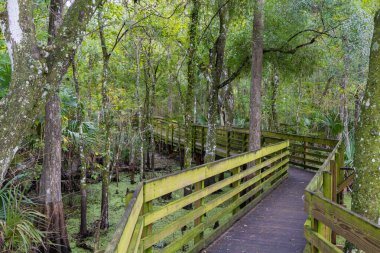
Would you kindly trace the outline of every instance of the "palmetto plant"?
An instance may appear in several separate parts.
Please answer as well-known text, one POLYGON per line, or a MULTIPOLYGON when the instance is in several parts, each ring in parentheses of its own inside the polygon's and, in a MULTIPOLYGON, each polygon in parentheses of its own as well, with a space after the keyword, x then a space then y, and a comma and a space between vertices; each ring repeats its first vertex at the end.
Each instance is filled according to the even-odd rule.
POLYGON ((35 224, 39 224, 42 225, 44 221, 44 215, 33 209, 34 204, 30 199, 26 198, 24 194, 17 187, 11 187, 13 180, 12 180, 0 190, 0 242, 0 252, 30 252, 40 247, 44 247, 44 232, 38 229, 35 224))
POLYGON ((329 113, 329 114, 323 116, 321 121, 322 125, 322 126, 327 132, 328 137, 332 137, 336 136, 343 131, 343 127, 342 123, 338 114, 333 113, 329 113))

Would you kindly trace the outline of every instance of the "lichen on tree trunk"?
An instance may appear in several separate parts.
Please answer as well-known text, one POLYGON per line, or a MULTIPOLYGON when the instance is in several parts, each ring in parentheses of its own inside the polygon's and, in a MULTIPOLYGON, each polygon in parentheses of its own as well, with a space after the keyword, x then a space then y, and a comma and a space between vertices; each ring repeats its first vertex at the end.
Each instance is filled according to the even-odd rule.
POLYGON ((216 128, 218 113, 218 97, 224 64, 224 58, 227 34, 228 16, 228 8, 223 1, 219 0, 218 2, 219 12, 219 35, 217 39, 214 44, 214 47, 210 50, 209 61, 209 69, 211 69, 211 74, 207 76, 209 77, 210 87, 208 102, 209 102, 207 118, 208 118, 208 126, 206 138, 205 153, 204 162, 206 163, 211 162, 215 160, 216 144, 216 128))
POLYGON ((193 122, 192 111, 193 107, 194 95, 194 91, 196 80, 196 70, 195 59, 197 40, 197 35, 199 19, 199 14, 200 2, 197 0, 193 0, 192 3, 193 4, 192 8, 190 24, 189 33, 188 63, 187 81, 188 81, 186 93, 185 104, 185 135, 184 158, 184 168, 186 169, 191 167, 192 155, 192 150, 193 128, 192 129, 193 122))
POLYGON ((250 117, 249 146, 249 150, 252 151, 257 150, 261 148, 261 85, 262 79, 263 57, 263 48, 264 12, 264 0, 256 0, 254 11, 253 39, 253 45, 252 68, 252 82, 250 92, 250 117))
POLYGON ((369 74, 366 88, 361 108, 361 114, 360 119, 355 136, 355 147, 354 162, 356 178, 354 184, 352 200, 352 210, 379 224, 380 224, 380 69, 379 65, 380 59, 380 10, 375 14, 374 26, 375 24, 370 55, 369 74))

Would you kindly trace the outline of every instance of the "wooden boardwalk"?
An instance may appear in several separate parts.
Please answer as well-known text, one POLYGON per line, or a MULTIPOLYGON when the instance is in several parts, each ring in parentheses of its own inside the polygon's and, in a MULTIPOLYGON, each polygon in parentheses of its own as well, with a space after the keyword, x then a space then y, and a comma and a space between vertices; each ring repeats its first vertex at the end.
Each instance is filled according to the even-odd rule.
MULTIPOLYGON (((365 252, 380 253, 380 226, 343 207, 342 202, 344 189, 352 183, 355 174, 344 168, 344 146, 340 140, 333 140, 279 133, 262 132, 263 148, 254 152, 246 152, 248 141, 248 130, 218 128, 217 135, 216 154, 221 160, 202 165, 205 147, 206 126, 193 125, 192 151, 198 166, 159 178, 140 182, 105 253, 148 252, 177 252, 185 248, 188 253, 273 253, 322 252, 331 253, 342 252, 342 245, 337 244, 336 238, 337 234, 349 241, 365 252), (193 192, 169 202, 161 198, 167 194, 180 191, 191 185, 194 189, 193 192), (228 176, 209 186, 205 186, 204 182, 208 179, 222 174, 228 176), (193 208, 182 214, 183 207, 193 203, 193 208), (185 233, 181 228, 193 224, 185 233), (288 170, 289 164, 305 170, 292 168, 288 170), (222 194, 210 196, 222 189, 222 194), (304 169, 315 170, 315 174, 304 169), (220 226, 214 226, 218 220, 220 226)), ((158 150, 183 154, 184 142, 184 127, 176 122, 159 119, 155 124, 155 138, 158 144, 158 150)))
POLYGON ((289 170, 289 177, 277 188, 246 215, 238 221, 228 230, 205 250, 202 252, 213 253, 291 253, 303 252, 306 242, 304 235, 304 225, 307 215, 303 210, 304 203, 302 199, 305 187, 314 175, 314 173, 293 168, 289 170))

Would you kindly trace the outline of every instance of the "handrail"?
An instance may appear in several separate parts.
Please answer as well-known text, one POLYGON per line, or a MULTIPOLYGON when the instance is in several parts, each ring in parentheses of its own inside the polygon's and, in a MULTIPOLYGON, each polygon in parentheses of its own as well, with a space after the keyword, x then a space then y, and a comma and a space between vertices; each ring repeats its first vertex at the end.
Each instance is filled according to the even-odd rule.
POLYGON ((319 169, 316 174, 305 189, 305 211, 308 213, 309 217, 304 226, 305 236, 307 243, 304 252, 324 252, 328 253, 343 252, 341 248, 336 245, 336 236, 339 235, 360 249, 368 253, 375 253, 380 252, 380 226, 362 216, 355 213, 339 204, 343 202, 342 193, 343 188, 349 185, 353 180, 353 174, 346 178, 343 178, 344 156, 344 147, 341 140, 339 141, 319 169))

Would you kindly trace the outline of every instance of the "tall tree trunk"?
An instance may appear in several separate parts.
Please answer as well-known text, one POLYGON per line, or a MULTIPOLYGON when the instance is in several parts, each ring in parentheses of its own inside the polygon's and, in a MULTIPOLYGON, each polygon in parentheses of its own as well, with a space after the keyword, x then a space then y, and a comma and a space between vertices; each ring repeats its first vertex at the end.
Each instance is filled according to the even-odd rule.
POLYGON ((45 126, 43 170, 40 181, 40 196, 44 201, 44 213, 48 219, 47 224, 48 238, 51 242, 51 246, 45 252, 60 252, 58 253, 70 252, 70 250, 64 215, 61 191, 61 128, 60 105, 60 99, 57 91, 50 96, 45 108, 45 126))
POLYGON ((84 152, 84 148, 83 123, 83 116, 80 91, 78 76, 76 63, 75 58, 73 55, 72 62, 73 80, 74 80, 77 102, 77 112, 76 118, 79 130, 79 150, 80 164, 81 162, 80 169, 80 182, 81 204, 81 213, 80 226, 80 230, 79 234, 82 238, 87 236, 88 232, 87 227, 87 164, 84 152))
POLYGON ((206 138, 205 155, 204 162, 206 163, 211 162, 215 160, 216 142, 216 128, 218 113, 218 93, 222 75, 223 71, 225 49, 227 33, 228 10, 226 5, 222 7, 224 1, 219 0, 219 4, 218 7, 220 8, 219 15, 219 35, 215 43, 213 48, 210 53, 210 64, 211 74, 209 78, 210 80, 211 78, 210 87, 208 112, 207 116, 208 120, 208 126, 206 138))
POLYGON ((356 170, 356 177, 353 189, 352 209, 356 212, 379 224, 380 224, 380 161, 379 157, 380 149, 380 73, 378 70, 378 64, 380 61, 380 10, 378 10, 375 16, 374 25, 375 25, 371 48, 368 79, 363 101, 361 108, 361 114, 359 124, 355 136, 355 146, 354 163, 356 170))
POLYGON ((102 84, 102 113, 103 111, 102 125, 104 129, 105 137, 104 158, 103 162, 102 175, 102 187, 101 208, 101 212, 100 229, 107 229, 109 226, 108 204, 109 194, 110 168, 111 164, 111 141, 110 130, 111 130, 109 97, 108 92, 109 65, 110 55, 107 49, 103 26, 104 23, 103 18, 103 10, 102 8, 98 11, 99 35, 101 44, 103 59, 102 84))
MULTIPOLYGON (((380 148, 380 73, 378 70, 378 64, 380 60, 380 10, 378 10, 374 19, 374 31, 371 46, 368 78, 363 100, 361 107, 361 114, 355 134, 355 148, 354 157, 355 179, 353 187, 352 202, 352 210, 357 213, 380 225, 380 160, 379 158, 380 148)), ((348 242, 345 246, 345 252, 358 252, 354 245, 348 242)))
POLYGON ((253 39, 252 72, 252 80, 250 92, 250 120, 249 143, 249 150, 252 151, 257 150, 261 148, 261 85, 262 79, 263 57, 263 49, 264 43, 263 39, 264 21, 264 0, 256 0, 254 11, 253 39))
MULTIPOLYGON (((61 116, 59 92, 60 80, 50 77, 47 83, 56 83, 55 88, 49 92, 47 102, 45 106, 45 122, 44 145, 43 170, 40 181, 40 197, 44 202, 44 213, 47 218, 47 224, 48 238, 51 246, 45 251, 50 252, 70 252, 68 237, 65 221, 62 199, 61 186, 61 168, 62 164, 61 159, 61 116)), ((48 45, 52 45, 53 41, 57 34, 59 28, 63 21, 63 17, 64 5, 63 0, 51 0, 49 8, 50 10, 48 34, 48 45)), ((47 62, 48 69, 52 68, 54 64, 50 58, 47 62)))
MULTIPOLYGON (((188 68, 187 77, 188 81, 185 102, 185 134, 184 157, 184 169, 187 169, 191 167, 192 155, 192 148, 193 130, 192 126, 194 122, 193 121, 193 115, 194 92, 196 81, 196 67, 195 60, 197 40, 198 29, 199 19, 199 14, 200 4, 199 0, 192 0, 192 7, 190 24, 189 31, 189 39, 188 58, 188 62, 187 66, 188 68)), ((189 191, 192 189, 186 189, 189 191)))

